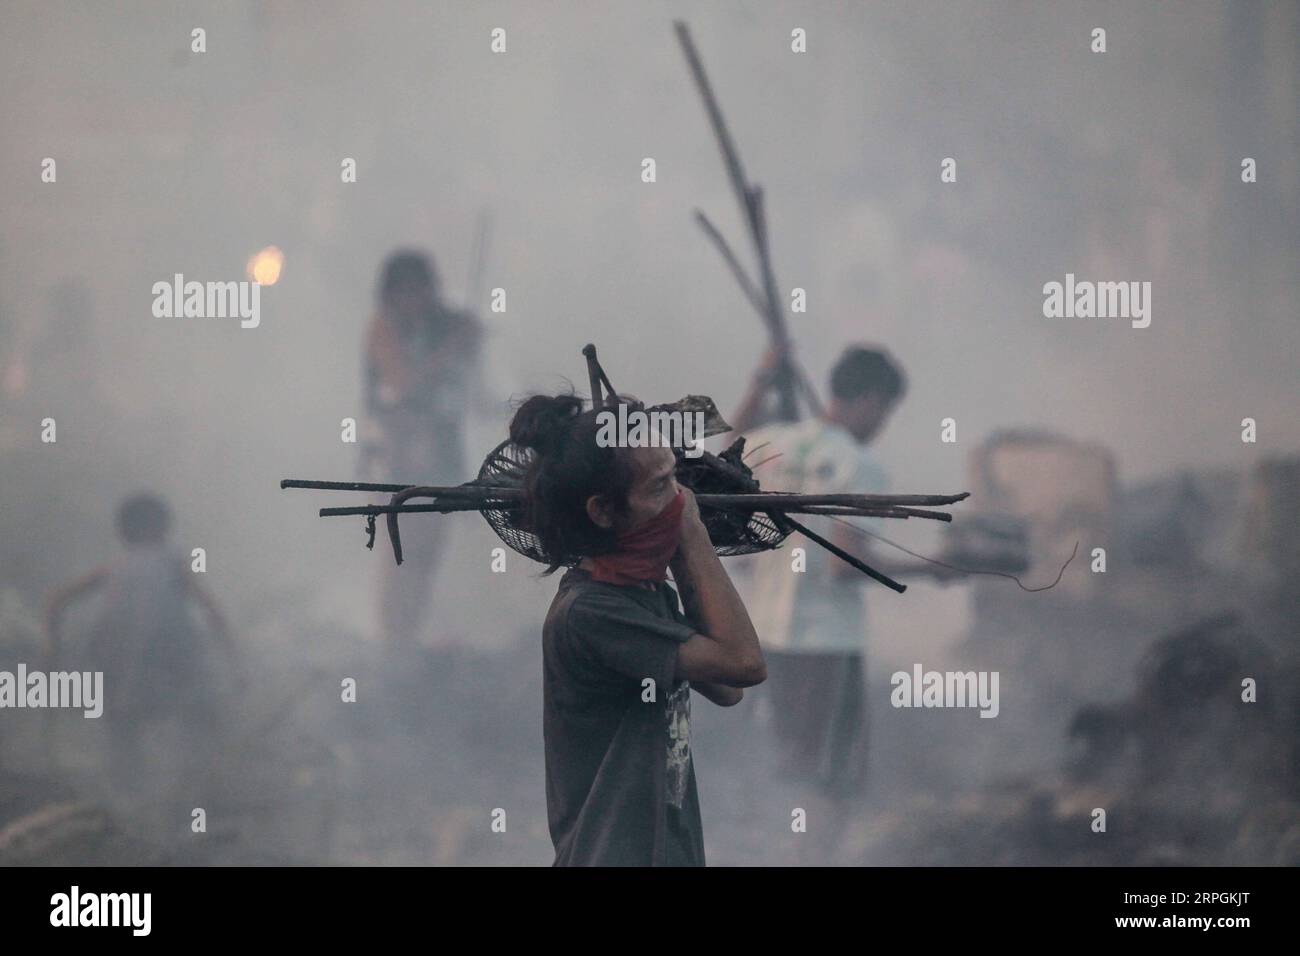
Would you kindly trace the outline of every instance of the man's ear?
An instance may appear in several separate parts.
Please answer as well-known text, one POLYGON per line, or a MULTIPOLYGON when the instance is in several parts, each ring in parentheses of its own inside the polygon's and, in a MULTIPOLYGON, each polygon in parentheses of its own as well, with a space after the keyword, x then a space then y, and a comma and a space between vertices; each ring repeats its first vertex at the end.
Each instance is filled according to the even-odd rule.
POLYGON ((612 528, 614 523, 614 514, 607 497, 603 495, 593 495, 587 499, 585 507, 587 514, 591 521, 599 527, 606 529, 612 528))

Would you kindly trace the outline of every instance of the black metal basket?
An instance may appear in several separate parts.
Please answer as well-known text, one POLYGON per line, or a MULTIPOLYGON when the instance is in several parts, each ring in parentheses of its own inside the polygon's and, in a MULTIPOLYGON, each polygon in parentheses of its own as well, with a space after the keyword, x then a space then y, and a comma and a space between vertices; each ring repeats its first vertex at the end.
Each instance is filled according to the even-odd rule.
MULTIPOLYGON (((702 507, 701 518, 708 532, 715 551, 720 556, 743 555, 776 548, 787 537, 765 513, 702 507)), ((534 453, 507 440, 495 447, 486 457, 473 483, 494 487, 521 488, 534 453)), ((515 551, 537 562, 549 564, 536 537, 527 526, 526 510, 522 507, 509 508, 484 508, 481 513, 497 535, 515 551)), ((755 485, 742 486, 730 477, 697 465, 678 450, 677 480, 697 494, 729 494, 755 489, 755 485)), ((740 460, 743 443, 742 438, 719 457, 736 467, 752 482, 749 471, 740 460)), ((582 556, 566 556, 559 563, 565 566, 576 565, 582 556)))

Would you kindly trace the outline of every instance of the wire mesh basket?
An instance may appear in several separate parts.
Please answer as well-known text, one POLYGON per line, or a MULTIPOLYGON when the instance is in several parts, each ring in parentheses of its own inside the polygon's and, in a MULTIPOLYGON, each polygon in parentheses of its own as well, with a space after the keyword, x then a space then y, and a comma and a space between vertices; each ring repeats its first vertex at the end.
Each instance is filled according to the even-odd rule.
MULTIPOLYGON (((776 548, 787 536, 766 513, 701 507, 701 519, 719 556, 743 555, 776 548)), ((741 483, 731 477, 697 465, 678 451, 677 480, 697 494, 725 494, 753 490, 756 486, 748 470, 739 459, 744 443, 741 439, 719 457, 740 469, 750 483, 741 483)), ((521 488, 534 453, 507 440, 496 446, 486 457, 473 483, 494 487, 521 488)), ((496 534, 513 550, 535 561, 550 564, 536 537, 529 528, 526 509, 518 506, 506 508, 484 507, 481 512, 496 534)), ((582 556, 564 556, 559 564, 569 566, 578 563, 582 556)))

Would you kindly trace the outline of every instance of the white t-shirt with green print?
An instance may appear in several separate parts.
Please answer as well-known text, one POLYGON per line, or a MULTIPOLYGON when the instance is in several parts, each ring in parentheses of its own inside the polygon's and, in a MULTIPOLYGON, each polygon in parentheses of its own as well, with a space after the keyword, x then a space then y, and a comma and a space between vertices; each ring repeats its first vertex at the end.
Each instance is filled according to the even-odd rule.
MULTIPOLYGON (((780 549, 760 554, 752 559, 752 577, 746 604, 764 647, 790 652, 865 652, 865 614, 863 581, 832 575, 832 565, 842 562, 802 535, 791 535, 780 549), (806 571, 794 571, 794 548, 804 548, 806 571)), ((747 463, 762 463, 753 474, 764 490, 819 494, 846 493, 888 493, 888 477, 873 456, 841 426, 814 419, 791 424, 769 425, 746 434, 747 463)), ((835 523, 828 517, 802 516, 798 520, 823 536, 835 540, 835 523)), ((844 519, 874 531, 884 523, 881 519, 844 519)))

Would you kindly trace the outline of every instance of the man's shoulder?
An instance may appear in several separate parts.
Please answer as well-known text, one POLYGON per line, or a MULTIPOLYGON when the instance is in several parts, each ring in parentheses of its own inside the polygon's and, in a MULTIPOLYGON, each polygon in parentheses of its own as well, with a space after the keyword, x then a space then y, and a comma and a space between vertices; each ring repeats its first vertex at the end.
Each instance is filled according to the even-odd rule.
POLYGON ((652 589, 618 586, 592 580, 590 574, 580 569, 573 569, 564 576, 548 614, 545 629, 551 641, 586 643, 596 634, 605 638, 646 636, 665 637, 681 643, 693 631, 681 610, 677 592, 665 582, 652 589))
POLYGON ((640 608, 644 606, 629 589, 595 581, 590 573, 580 568, 575 567, 569 569, 561 578, 557 592, 552 604, 552 616, 557 616, 566 623, 574 615, 585 617, 632 608, 640 608))
POLYGON ((551 604, 547 619, 548 628, 554 622, 566 617, 570 608, 585 593, 590 576, 580 572, 575 568, 569 568, 560 578, 558 588, 551 604))

